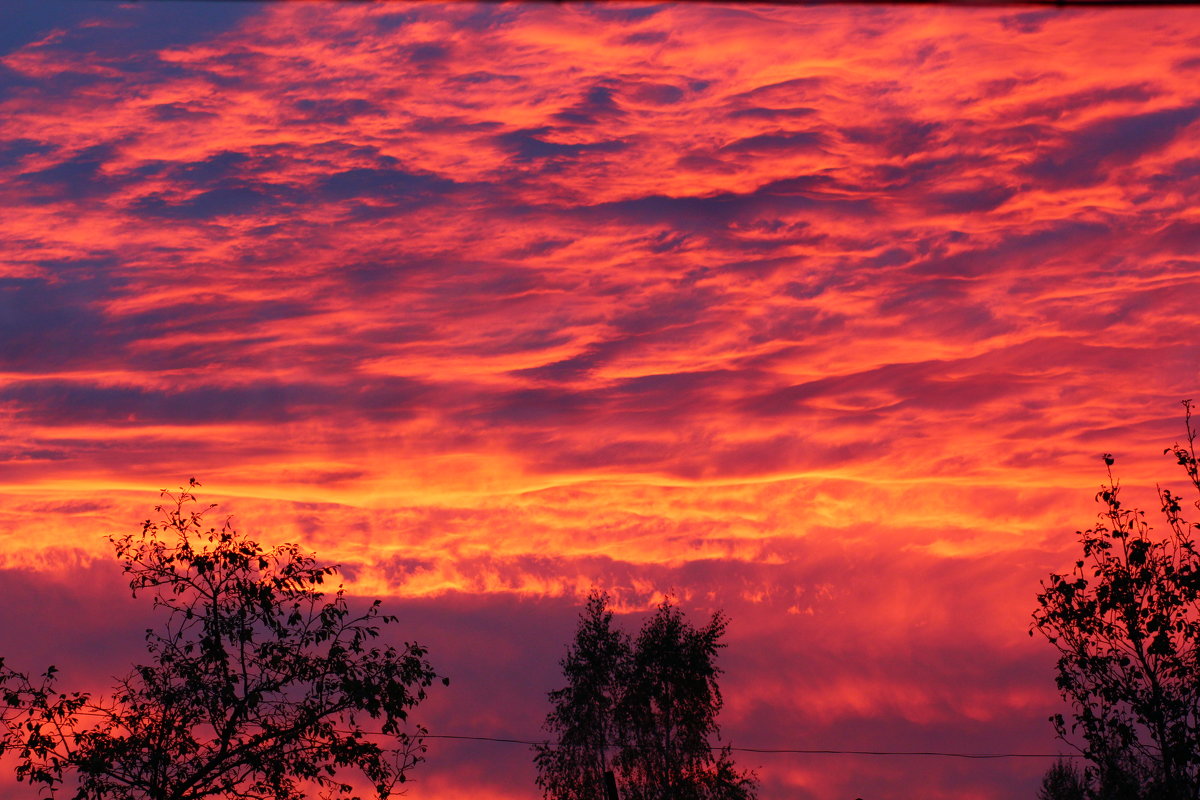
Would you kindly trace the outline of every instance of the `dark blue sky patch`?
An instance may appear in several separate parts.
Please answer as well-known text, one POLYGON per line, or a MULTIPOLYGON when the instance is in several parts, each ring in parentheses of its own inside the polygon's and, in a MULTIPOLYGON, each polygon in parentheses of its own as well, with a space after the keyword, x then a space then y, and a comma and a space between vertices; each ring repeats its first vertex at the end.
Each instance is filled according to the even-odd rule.
MULTIPOLYGON (((279 337, 274 334, 248 334, 231 338, 213 339, 197 339, 185 338, 169 343, 154 343, 152 347, 132 347, 121 363, 124 368, 144 372, 168 371, 185 367, 193 369, 210 368, 217 370, 260 370, 269 372, 277 368, 281 358, 293 359, 311 356, 310 352, 319 350, 318 346, 286 349, 280 346, 279 337)), ((334 353, 322 361, 329 374, 342 374, 352 369, 357 364, 357 359, 343 359, 340 363, 334 353)), ((140 338, 141 331, 135 328, 123 329, 132 337, 140 338)))
POLYGON ((25 75, 0 63, 0 101, 16 98, 27 102, 50 105, 64 102, 81 92, 90 91, 101 92, 110 81, 100 74, 67 69, 54 74, 53 81, 45 81, 38 77, 25 75))
POLYGON ((818 194, 825 191, 841 188, 836 179, 827 175, 818 174, 816 175, 798 175, 769 181, 756 189, 756 193, 775 196, 805 194, 818 194))
POLYGON ((769 182, 748 193, 721 192, 699 197, 653 195, 581 208, 577 211, 584 217, 592 216, 638 226, 664 225, 680 231, 693 231, 709 238, 725 236, 727 228, 734 222, 744 223, 754 221, 787 224, 790 216, 819 209, 827 213, 857 217, 873 217, 880 213, 872 197, 848 197, 843 193, 828 192, 823 190, 839 188, 835 181, 825 176, 798 176, 769 182))
POLYGON ((14 166, 27 156, 32 155, 40 155, 54 151, 58 146, 28 138, 17 138, 0 142, 0 169, 14 166))
MULTIPOLYGON (((421 380, 404 376, 371 376, 359 384, 335 390, 336 402, 354 414, 376 422, 393 421, 412 418, 422 408, 436 396, 436 390, 429 384, 421 380)), ((319 400, 312 404, 311 411, 318 414, 328 401, 319 400)))
POLYGON ((14 462, 19 463, 35 461, 44 462, 61 462, 70 460, 74 454, 66 448, 34 448, 23 447, 19 448, 0 448, 0 462, 14 462))
POLYGON ((795 256, 784 256, 780 257, 763 257, 732 260, 706 271, 709 276, 721 273, 728 274, 734 274, 758 281, 769 278, 782 270, 796 267, 798 260, 795 256))
POLYGON ((746 397, 740 404, 743 413, 769 417, 798 415, 808 413, 807 402, 813 399, 841 394, 868 393, 887 388, 900 389, 905 396, 924 389, 927 366, 920 364, 889 364, 849 375, 822 378, 746 397))
POLYGON ((736 174, 740 168, 729 160, 722 160, 704 152, 694 152, 680 156, 675 163, 676 167, 683 170, 724 174, 736 174))
POLYGON ((1160 95, 1161 91, 1157 87, 1144 83, 1111 87, 1095 87, 1065 95, 1049 97, 1024 105, 1014 117, 1026 120, 1036 117, 1056 120, 1080 110, 1089 110, 1103 105, 1115 103, 1144 103, 1160 95))
POLYGON ((171 177, 176 181, 181 181, 197 186, 207 187, 219 182, 241 177, 254 165, 250 155, 244 152, 225 150, 214 154, 201 161, 177 164, 170 169, 171 177))
POLYGON ((594 410, 594 405, 588 393, 556 388, 538 387, 505 392, 492 395, 475 408, 467 407, 461 415, 489 425, 508 426, 529 426, 546 429, 557 426, 581 424, 591 416, 594 410))
POLYGON ((1066 134, 1061 145, 1043 154, 1021 171, 1042 186, 1059 189, 1094 185, 1108 178, 1108 171, 1114 167, 1133 163, 1145 155, 1160 150, 1169 144, 1187 127, 1200 117, 1200 106, 1187 106, 1128 116, 1103 119, 1066 134))
POLYGON ((412 207, 427 204, 434 201, 458 187, 455 182, 430 173, 417 173, 399 169, 362 167, 334 173, 321 180, 317 186, 317 191, 327 199, 341 200, 364 197, 387 201, 395 205, 412 207))
POLYGON ((617 441, 598 444, 593 442, 576 446, 559 443, 538 453, 534 462, 536 468, 554 473, 565 471, 593 470, 664 467, 679 456, 678 447, 649 439, 634 439, 623 437, 617 441))
POLYGON ((70 32, 63 44, 71 49, 117 56, 184 45, 206 39, 232 28, 245 18, 258 12, 265 4, 258 2, 208 2, 181 0, 169 3, 143 3, 129 4, 81 2, 70 0, 5 0, 5 23, 0 28, 0 52, 8 53, 45 37, 56 29, 70 32), (99 21, 109 24, 81 27, 82 22, 99 21))
POLYGON ((616 90, 609 86, 597 85, 589 89, 577 103, 552 115, 555 120, 570 125, 580 125, 585 126, 594 125, 611 118, 624 116, 624 112, 616 100, 616 90))
POLYGON ((520 83, 524 80, 520 75, 502 74, 482 70, 448 76, 444 81, 451 85, 467 85, 474 86, 491 84, 510 85, 520 83))
POLYGON ((372 17, 371 21, 380 32, 389 32, 397 30, 427 17, 419 7, 413 9, 399 12, 390 12, 372 17))
POLYGON ((152 106, 149 111, 157 120, 165 122, 177 122, 205 118, 217 118, 218 114, 192 108, 182 103, 165 103, 152 106))
MULTIPOLYGON (((568 383, 586 378, 597 368, 637 346, 640 338, 639 330, 651 331, 657 329, 653 321, 643 312, 632 312, 630 319, 626 320, 624 326, 619 320, 614 326, 626 335, 591 343, 581 352, 571 357, 537 367, 512 371, 512 375, 553 383, 568 383), (630 328, 639 329, 630 334, 630 328)), ((663 321, 658 324, 666 325, 670 323, 663 321)))
POLYGON ((854 183, 842 183, 843 189, 866 194, 883 191, 889 192, 916 188, 928 191, 938 191, 946 179, 958 179, 965 170, 987 172, 994 164, 994 159, 990 156, 955 155, 930 157, 916 156, 905 159, 902 164, 880 162, 865 166, 863 177, 854 183))
POLYGON ((569 344, 575 337, 554 326, 549 326, 520 332, 510 337, 494 337, 476 348, 478 352, 486 354, 495 354, 526 353, 560 347, 569 344))
POLYGON ((585 13, 598 18, 604 22, 638 23, 651 18, 666 9, 665 5, 629 6, 614 4, 590 4, 583 6, 585 13))
POLYGON ((42 372, 87 367, 96 368, 120 361, 124 343, 132 337, 127 333, 112 328, 101 311, 101 302, 119 293, 122 282, 103 269, 110 261, 90 261, 45 265, 59 276, 55 282, 33 279, 0 278, 0 369, 22 372, 42 372))
POLYGON ((741 153, 753 153, 768 154, 809 152, 823 148, 827 143, 826 138, 822 133, 815 131, 780 131, 773 133, 761 134, 737 140, 722 147, 722 151, 741 153))
POLYGON ((482 32, 489 31, 495 31, 509 26, 518 21, 524 12, 522 4, 481 3, 474 6, 466 6, 470 12, 457 18, 457 26, 462 30, 482 32))
POLYGON ((870 127, 850 127, 842 129, 842 134, 851 142, 876 146, 883 150, 886 155, 896 157, 911 157, 932 149, 939 134, 946 127, 945 122, 904 118, 892 120, 882 125, 870 127))
MULTIPOLYGON (((414 116, 408 126, 410 130, 429 136, 450 135, 465 133, 489 133, 503 128, 502 123, 491 121, 479 121, 469 122, 460 117, 451 116, 441 117, 432 117, 414 116)), ((390 165, 386 157, 379 159, 380 164, 384 166, 399 165, 399 160, 390 165)))
POLYGON ((673 197, 662 195, 651 195, 627 200, 604 203, 583 210, 584 215, 592 215, 639 225, 666 225, 674 229, 708 231, 714 226, 725 226, 743 214, 751 204, 744 195, 725 192, 703 197, 673 197))
POLYGON ((1026 233, 1013 235, 994 244, 960 252, 949 256, 936 255, 914 262, 909 269, 919 277, 918 282, 927 280, 929 276, 967 277, 1007 269, 1034 268, 1045 263, 1057 254, 1075 252, 1098 241, 1111 234, 1111 230, 1107 225, 1095 222, 1066 220, 1026 233))
POLYGON ((815 108, 805 107, 783 108, 748 107, 733 110, 728 113, 730 119, 752 119, 775 122, 785 121, 806 118, 818 113, 815 108))
POLYGON ((710 310, 720 308, 723 299, 717 290, 708 288, 689 288, 679 287, 674 290, 658 292, 642 299, 636 307, 624 309, 615 315, 610 321, 611 326, 625 336, 636 336, 660 331, 674 326, 687 325, 706 318, 710 310))
POLYGON ((542 257, 555 253, 572 244, 576 239, 548 237, 535 240, 521 247, 507 251, 503 254, 505 258, 520 260, 542 257))
POLYGON ((694 237, 688 234, 675 231, 659 231, 643 239, 649 251, 656 254, 683 252, 694 242, 694 237))
MULTIPOLYGON (((775 310, 767 314, 755 317, 745 323, 750 332, 746 337, 746 341, 755 345, 767 345, 778 342, 805 341, 814 339, 843 331, 849 319, 847 315, 829 311, 823 311, 811 304, 775 310)), ((743 365, 747 370, 753 366, 753 362, 748 362, 743 365)))
POLYGON ((348 125, 354 118, 369 115, 380 115, 384 113, 383 109, 375 103, 364 98, 350 98, 330 100, 317 97, 295 99, 290 105, 304 121, 333 125, 348 125))
POLYGON ((999 318, 989 306, 969 298, 969 281, 941 278, 910 286, 903 290, 890 293, 878 304, 882 315, 896 315, 912 321, 908 324, 911 329, 941 338, 976 341, 1009 332, 1013 329, 1013 323, 999 318))
POLYGON ((292 300, 273 300, 267 299, 245 300, 218 294, 209 294, 199 291, 185 302, 177 303, 114 318, 112 324, 137 332, 140 338, 153 339, 165 334, 233 332, 261 323, 287 319, 299 319, 314 312, 308 304, 292 300))
POLYGON ((876 255, 863 258, 861 262, 862 266, 871 270, 901 265, 913 259, 913 253, 908 249, 901 247, 890 247, 876 255))
MULTIPOLYGON (((419 278, 423 279, 427 276, 440 273, 452 267, 453 263, 447 258, 423 255, 410 255, 403 252, 381 252, 369 260, 346 263, 329 274, 336 290, 352 298, 375 299, 399 291, 419 278)), ((472 263, 465 266, 476 266, 472 263)))
POLYGON ((628 92, 630 99, 639 103, 660 106, 676 104, 686 96, 686 92, 677 86, 665 83, 640 82, 629 87, 628 92))
POLYGON ((74 153, 53 166, 18 175, 17 182, 29 192, 28 201, 43 203, 65 200, 70 201, 92 200, 106 196, 116 189, 129 183, 132 177, 105 173, 103 168, 114 152, 111 145, 97 145, 74 153))
POLYGON ((356 335, 356 341, 360 341, 367 345, 377 345, 383 347, 387 347, 418 342, 439 342, 440 336, 437 326, 422 322, 396 322, 392 324, 375 326, 356 335))
POLYGON ((85 423, 123 424, 204 423, 267 420, 285 421, 296 415, 289 405, 294 394, 300 394, 301 388, 261 382, 253 386, 231 387, 207 387, 171 392, 163 392, 137 387, 100 386, 57 380, 42 380, 10 385, 0 391, 0 398, 17 406, 19 417, 37 422, 62 424, 85 423))
POLYGON ((1041 32, 1044 26, 1059 17, 1060 9, 1050 9, 1048 10, 1037 10, 1019 13, 999 18, 1000 25, 1006 29, 1017 31, 1024 34, 1033 34, 1041 32))
POLYGON ((406 45, 402 50, 402 54, 408 64, 420 71, 441 65, 450 61, 453 55, 453 42, 427 41, 406 45))
MULTIPOLYGON (((0 100, 7 100, 12 97, 23 95, 33 95, 43 84, 38 79, 16 70, 0 62, 0 100)), ((79 73, 72 73, 65 76, 64 82, 69 83, 72 75, 76 75, 79 73)), ((56 82, 63 78, 62 73, 56 76, 56 82)))
POLYGON ((291 192, 282 187, 261 184, 257 185, 235 185, 207 190, 185 200, 173 201, 156 193, 140 198, 131 205, 130 210, 135 214, 146 217, 190 221, 204 221, 227 216, 240 216, 279 206, 291 192))
POLYGON ((807 76, 765 85, 733 96, 733 100, 752 101, 780 107, 794 105, 793 101, 801 100, 812 95, 812 93, 824 87, 828 79, 822 76, 807 76))
MULTIPOLYGON (((680 462, 691 477, 745 477, 804 469, 823 469, 874 460, 891 449, 885 441, 857 441, 833 444, 811 441, 798 434, 783 434, 756 440, 726 444, 691 462, 691 470, 687 460, 680 462)), ((860 418, 865 416, 856 412, 860 418)))
POLYGON ((550 142, 538 137, 551 133, 549 126, 531 129, 520 129, 497 135, 492 139, 498 146, 510 153, 516 162, 528 162, 541 159, 566 158, 575 158, 586 153, 616 153, 628 148, 628 143, 618 140, 570 144, 550 142))
POLYGON ((525 377, 540 381, 545 381, 557 383, 561 382, 565 383, 580 380, 587 377, 594 369, 606 360, 603 353, 593 347, 581 353, 571 357, 539 366, 513 371, 514 375, 525 377))
POLYGON ((833 272, 823 275, 811 274, 790 281, 783 286, 783 293, 798 300, 810 300, 818 297, 845 284, 848 276, 841 272, 833 272))
POLYGON ((652 407, 675 406, 683 398, 689 398, 689 403, 697 397, 719 393, 747 377, 746 373, 722 369, 700 371, 652 374, 617 380, 606 392, 625 403, 641 407, 652 407))
POLYGON ((544 288, 550 284, 550 278, 542 272, 522 266, 485 266, 477 265, 471 269, 457 269, 432 290, 434 295, 441 295, 450 303, 494 303, 505 298, 519 297, 544 288))
POLYGON ((931 193, 926 197, 926 209, 933 213, 971 213, 992 211, 1002 205, 1017 194, 1017 189, 1004 185, 994 184, 973 189, 931 193))
POLYGON ((429 392, 427 385, 415 379, 393 376, 373 378, 353 387, 310 383, 285 384, 262 380, 251 385, 205 386, 176 390, 159 390, 134 386, 99 386, 85 383, 50 379, 16 383, 0 389, 0 401, 16 405, 19 417, 43 423, 71 424, 83 422, 116 425, 187 423, 278 422, 304 418, 336 409, 375 421, 412 417, 417 401, 429 392))
POLYGON ((1181 220, 1176 220, 1163 227, 1153 238, 1159 246, 1171 252, 1190 256, 1195 255, 1200 247, 1200 223, 1181 220))
POLYGON ((624 44, 641 46, 662 44, 670 38, 670 33, 665 31, 646 31, 629 34, 621 40, 624 44))

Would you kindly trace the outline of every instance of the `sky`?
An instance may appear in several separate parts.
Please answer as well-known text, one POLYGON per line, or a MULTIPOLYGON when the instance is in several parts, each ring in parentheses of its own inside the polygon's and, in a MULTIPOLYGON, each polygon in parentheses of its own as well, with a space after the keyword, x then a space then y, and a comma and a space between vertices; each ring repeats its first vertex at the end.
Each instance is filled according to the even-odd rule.
MULTIPOLYGON (((1132 500, 1151 508, 1153 486, 1183 483, 1163 449, 1183 435, 1181 400, 1197 395, 1200 271, 1200 9, 593 3, 14 3, 0 37, 0 626, 8 663, 33 670, 55 662, 72 685, 102 689, 140 657, 149 604, 132 601, 104 535, 140 529, 164 489, 200 480, 199 496, 263 544, 295 541, 341 567, 350 594, 381 599, 450 681, 413 714, 433 733, 537 739, 582 600, 593 586, 611 592, 620 624, 630 631, 668 594, 698 623, 726 611, 721 739, 738 747, 1027 753, 1067 752, 1046 719, 1059 710, 1050 645, 1027 634, 1040 578, 1073 562, 1074 531, 1092 524, 1107 451, 1132 500)), ((759 775, 761 800, 1031 798, 1050 760, 738 754, 759 775)), ((407 786, 411 800, 537 798, 530 752, 519 745, 435 740, 407 786)), ((27 796, 5 776, 0 797, 27 796)))

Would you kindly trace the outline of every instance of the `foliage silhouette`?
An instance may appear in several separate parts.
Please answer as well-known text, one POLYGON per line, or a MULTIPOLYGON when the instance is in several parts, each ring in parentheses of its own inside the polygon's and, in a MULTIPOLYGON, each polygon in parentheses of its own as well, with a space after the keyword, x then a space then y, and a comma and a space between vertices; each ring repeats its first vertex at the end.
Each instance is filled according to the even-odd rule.
POLYGON ((754 775, 737 770, 727 746, 715 752, 709 740, 720 736, 716 720, 722 704, 715 659, 728 623, 719 612, 701 629, 690 624, 679 609, 665 600, 645 623, 635 641, 613 628, 607 595, 593 591, 582 614, 574 643, 561 663, 568 686, 550 693, 552 708, 544 724, 554 737, 548 745, 535 748, 539 784, 547 800, 601 800, 604 796, 604 772, 611 769, 617 776, 623 800, 752 800, 756 795, 754 775), (610 748, 615 752, 610 761, 605 754, 610 748))
MULTIPOLYGON (((1122 506, 1119 483, 1112 475, 1113 456, 1104 455, 1109 478, 1096 497, 1103 507, 1096 527, 1078 533, 1083 553, 1069 574, 1053 574, 1042 585, 1030 632, 1039 631, 1058 649, 1057 684, 1073 715, 1069 726, 1061 713, 1051 718, 1061 739, 1075 733, 1082 738, 1081 752, 1091 761, 1085 773, 1088 798, 1153 798, 1157 800, 1196 800, 1200 794, 1200 557, 1193 536, 1199 526, 1182 519, 1184 498, 1160 487, 1158 493, 1167 528, 1164 536, 1153 535, 1142 511, 1122 506)), ((1191 403, 1184 402, 1186 442, 1166 449, 1183 468, 1198 498, 1200 483, 1191 403)))
POLYGON ((381 613, 378 599, 363 612, 352 612, 340 588, 329 597, 319 589, 337 570, 286 544, 268 550, 228 527, 205 529, 204 510, 193 511, 195 479, 176 495, 163 490, 162 521, 146 521, 140 533, 110 538, 135 596, 150 594, 167 619, 158 630, 148 629, 145 636, 152 663, 134 667, 108 697, 56 690, 53 666, 37 679, 0 665, 3 684, 2 747, 18 752, 17 777, 56 795, 66 789, 75 800, 196 800, 209 797, 300 800, 316 789, 325 797, 355 797, 347 772, 360 772, 380 799, 391 795, 425 751, 419 726, 411 733, 403 729, 409 710, 421 701, 436 676, 419 644, 406 644, 403 649, 376 643, 381 628, 397 620, 381 613))
POLYGON ((631 644, 627 635, 612 627, 613 614, 607 607, 607 596, 593 591, 588 597, 574 640, 561 663, 567 686, 548 694, 552 707, 544 726, 557 737, 553 745, 536 747, 535 763, 538 769, 537 782, 545 797, 557 800, 602 800, 604 775, 612 766, 607 756, 608 745, 619 740, 616 716, 630 664, 631 644))
POLYGON ((1037 796, 1037 800, 1086 800, 1086 787, 1084 776, 1075 765, 1063 759, 1058 759, 1051 767, 1043 777, 1042 783, 1037 796))

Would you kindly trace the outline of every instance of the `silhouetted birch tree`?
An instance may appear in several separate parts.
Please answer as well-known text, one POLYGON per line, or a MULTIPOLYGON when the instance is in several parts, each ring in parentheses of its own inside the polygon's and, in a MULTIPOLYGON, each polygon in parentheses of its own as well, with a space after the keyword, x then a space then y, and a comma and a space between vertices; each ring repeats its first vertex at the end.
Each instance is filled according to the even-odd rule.
POLYGON ((737 770, 728 746, 714 751, 713 740, 720 736, 716 718, 723 704, 718 684, 721 671, 715 662, 728 621, 719 612, 701 629, 691 625, 676 606, 665 600, 644 625, 634 643, 614 629, 605 594, 591 593, 573 643, 562 663, 567 686, 550 694, 552 709, 545 723, 553 738, 548 745, 535 748, 539 783, 547 800, 601 800, 604 796, 603 772, 608 768, 615 772, 622 800, 752 800, 756 795, 754 775, 737 770))
POLYGON ((607 595, 592 591, 581 616, 574 642, 561 662, 566 686, 550 693, 551 710, 544 725, 554 737, 553 745, 536 747, 537 781, 545 796, 557 800, 604 800, 604 773, 613 767, 609 755, 610 745, 619 740, 615 713, 629 675, 630 643, 626 635, 612 626, 613 614, 607 607, 607 595))

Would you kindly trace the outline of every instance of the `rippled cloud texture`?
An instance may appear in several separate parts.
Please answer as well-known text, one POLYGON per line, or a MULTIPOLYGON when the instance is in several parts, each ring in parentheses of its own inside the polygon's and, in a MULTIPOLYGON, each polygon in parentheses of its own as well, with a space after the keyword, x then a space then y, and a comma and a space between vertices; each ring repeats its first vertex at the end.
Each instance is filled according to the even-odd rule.
MULTIPOLYGON (((1101 452, 1114 451, 1131 485, 1175 476, 1157 455, 1180 430, 1177 401, 1196 392, 1200 229, 1200 13, 1190 10, 583 4, 172 4, 32 6, 1 42, 0 91, 0 532, 6 589, 0 619, 13 660, 57 660, 74 680, 99 686, 137 655, 143 610, 128 602, 101 534, 137 526, 163 488, 195 476, 241 527, 267 542, 297 540, 342 565, 354 593, 384 596, 454 683, 422 709, 435 732, 535 738, 581 595, 594 585, 613 591, 627 627, 667 591, 697 618, 721 607, 731 615, 722 733, 737 746, 1054 752, 1047 715, 1057 710, 1047 645, 1025 636, 1038 578, 1070 559, 1071 532, 1089 523, 1101 452)), ((762 798, 1030 798, 1046 761, 741 755, 762 777, 762 798)), ((409 791, 414 800, 535 797, 529 754, 517 746, 437 742, 409 791)))

